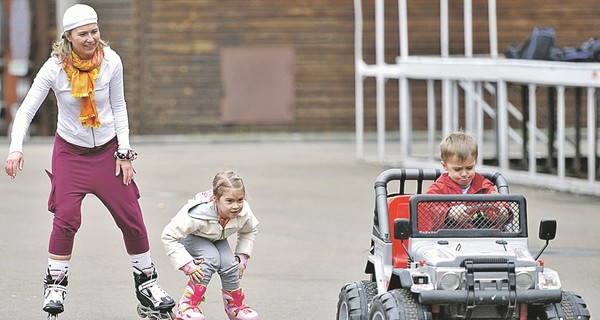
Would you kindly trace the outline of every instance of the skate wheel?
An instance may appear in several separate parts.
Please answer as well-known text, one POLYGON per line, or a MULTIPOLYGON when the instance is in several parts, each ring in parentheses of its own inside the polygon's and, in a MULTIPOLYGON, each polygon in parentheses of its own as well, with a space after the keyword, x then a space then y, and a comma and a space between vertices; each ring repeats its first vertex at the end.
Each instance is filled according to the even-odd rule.
POLYGON ((166 320, 176 320, 175 314, 171 311, 160 311, 159 313, 158 311, 157 318, 155 319, 166 320))
POLYGON ((48 315, 47 319, 50 320, 57 320, 58 318, 58 314, 48 314, 48 315))
POLYGON ((141 304, 138 304, 137 307, 137 312, 138 316, 140 316, 142 318, 146 318, 147 316, 147 315, 143 310, 141 304))

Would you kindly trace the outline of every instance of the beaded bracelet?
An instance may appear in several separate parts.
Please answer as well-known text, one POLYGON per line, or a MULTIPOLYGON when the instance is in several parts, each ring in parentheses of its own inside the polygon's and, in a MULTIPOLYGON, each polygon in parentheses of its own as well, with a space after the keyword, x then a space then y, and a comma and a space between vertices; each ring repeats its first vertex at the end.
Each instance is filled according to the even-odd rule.
POLYGON ((120 151, 115 151, 114 156, 115 159, 121 160, 125 160, 132 161, 136 159, 137 159, 138 153, 133 150, 129 149, 126 153, 118 152, 120 151))

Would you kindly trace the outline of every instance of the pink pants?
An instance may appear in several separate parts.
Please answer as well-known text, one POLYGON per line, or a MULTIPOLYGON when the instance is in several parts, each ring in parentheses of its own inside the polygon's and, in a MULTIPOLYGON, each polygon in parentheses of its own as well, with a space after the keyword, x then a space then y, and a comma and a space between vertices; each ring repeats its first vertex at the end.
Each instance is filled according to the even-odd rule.
POLYGON ((129 254, 137 254, 147 252, 149 248, 147 233, 142 214, 138 201, 140 194, 137 186, 134 182, 126 186, 122 181, 122 175, 115 176, 116 165, 114 154, 118 146, 116 138, 101 146, 90 148, 86 148, 72 145, 56 134, 52 158, 51 190, 48 202, 48 210, 54 213, 53 225, 49 242, 49 253, 57 255, 68 255, 72 253, 75 235, 81 225, 81 205, 86 194, 94 194, 106 206, 122 233, 126 249, 129 254))

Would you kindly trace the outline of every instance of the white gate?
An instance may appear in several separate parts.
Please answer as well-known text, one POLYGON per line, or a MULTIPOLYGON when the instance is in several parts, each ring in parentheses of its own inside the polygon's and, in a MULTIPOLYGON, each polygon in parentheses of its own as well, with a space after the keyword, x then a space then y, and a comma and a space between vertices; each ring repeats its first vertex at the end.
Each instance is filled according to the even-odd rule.
POLYGON ((474 57, 472 50, 472 4, 470 0, 464 0, 464 55, 456 57, 448 55, 448 0, 440 0, 440 42, 441 51, 439 56, 409 56, 407 0, 398 0, 399 55, 393 64, 385 63, 385 41, 384 0, 375 0, 375 63, 367 64, 363 58, 363 4, 361 0, 354 0, 355 18, 355 73, 356 151, 359 159, 397 166, 439 168, 438 143, 447 133, 459 129, 474 133, 479 140, 480 150, 479 165, 499 170, 510 182, 584 194, 600 195, 600 184, 598 180, 596 111, 597 89, 600 85, 600 63, 583 63, 506 59, 498 55, 496 32, 496 4, 494 0, 488 0, 488 16, 490 53, 484 57, 474 57), (426 82, 427 129, 414 130, 411 100, 411 82, 426 82), (369 133, 365 131, 364 81, 368 78, 375 78, 376 130, 373 139, 368 139, 369 133), (390 78, 398 81, 398 104, 399 128, 386 128, 385 82, 390 78), (539 88, 547 89, 555 109, 545 112, 555 112, 556 123, 544 128, 538 128, 538 117, 543 107, 537 104, 539 88), (585 123, 574 125, 566 123, 566 92, 576 92, 576 110, 584 110, 585 123), (508 86, 521 88, 527 106, 518 110, 509 99, 508 86), (515 169, 515 160, 524 165, 515 169), (441 119, 441 126, 436 125, 436 118, 441 119), (371 140, 375 151, 368 149, 371 140))

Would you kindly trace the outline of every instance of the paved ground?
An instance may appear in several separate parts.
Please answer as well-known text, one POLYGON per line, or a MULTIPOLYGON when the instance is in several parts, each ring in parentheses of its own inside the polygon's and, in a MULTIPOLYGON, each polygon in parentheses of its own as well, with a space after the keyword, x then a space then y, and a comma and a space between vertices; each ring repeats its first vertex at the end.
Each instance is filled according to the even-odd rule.
MULTIPOLYGON (((363 269, 368 248, 374 199, 373 182, 384 167, 356 161, 353 141, 349 139, 296 136, 214 137, 198 139, 179 137, 134 139, 134 144, 141 157, 134 163, 138 173, 136 180, 142 192, 141 203, 151 238, 153 258, 160 271, 160 284, 178 300, 187 278, 170 266, 159 238, 162 229, 179 208, 196 192, 210 188, 211 179, 216 171, 229 168, 238 171, 246 181, 248 199, 261 222, 255 252, 243 281, 248 303, 258 311, 262 319, 334 319, 339 288, 346 282, 364 279, 363 269)), ((0 303, 0 315, 21 319, 41 319, 46 317, 41 310, 42 286, 51 216, 46 210, 49 181, 42 169, 49 168, 51 140, 30 140, 26 145, 26 167, 14 181, 0 176, 0 303)), ((70 272, 70 282, 65 314, 60 319, 136 319, 133 279, 119 232, 106 211, 96 198, 88 197, 84 203, 83 227, 78 234, 70 272)), ((564 287, 583 295, 593 316, 600 313, 600 276, 597 270, 600 263, 600 223, 596 212, 600 199, 511 186, 511 193, 523 193, 528 199, 531 246, 537 249, 544 244, 536 238, 540 218, 558 219, 558 235, 543 257, 547 265, 559 271, 564 287)), ((225 319, 220 299, 218 276, 211 283, 203 309, 207 319, 225 319)), ((6 149, 8 141, 0 140, 6 149)))

